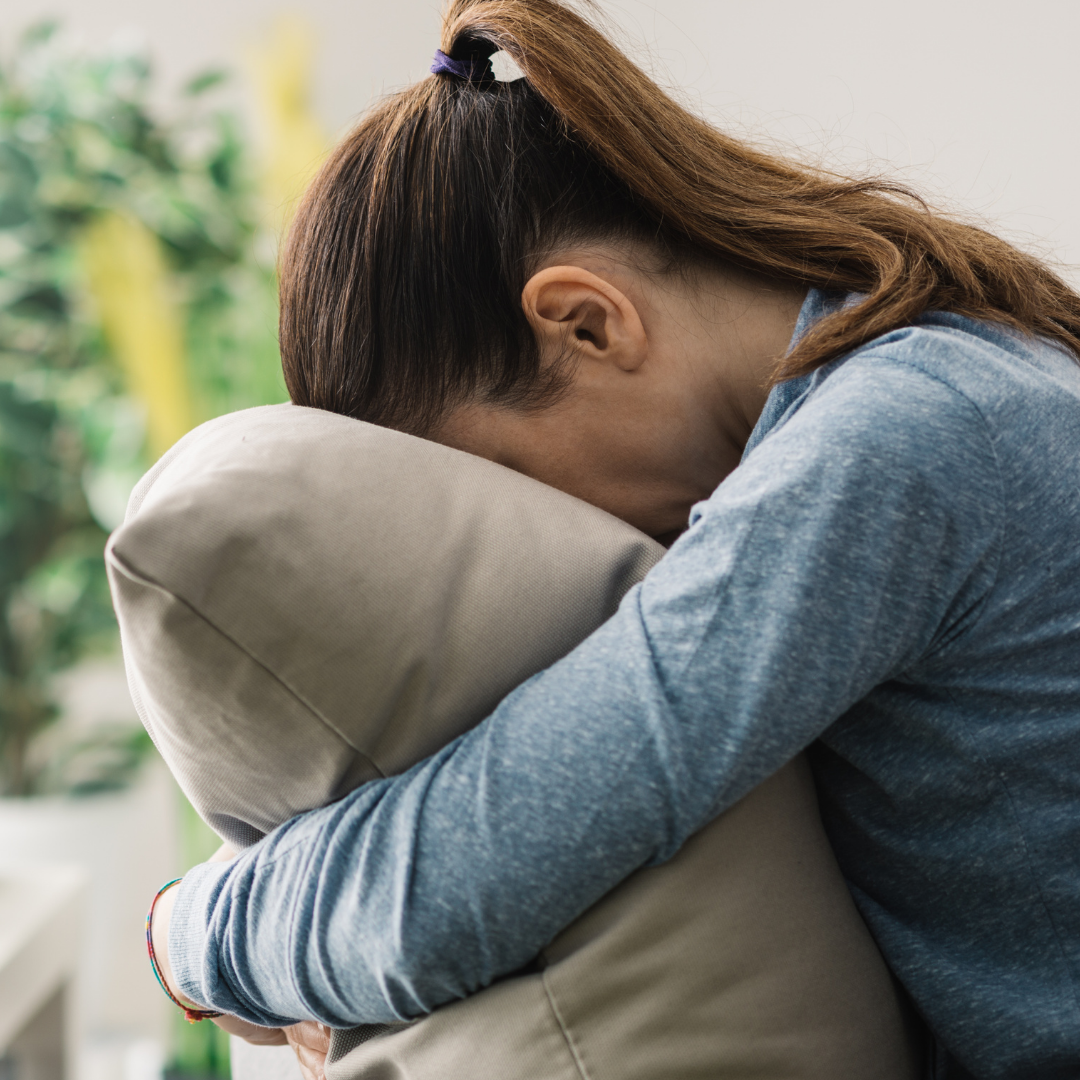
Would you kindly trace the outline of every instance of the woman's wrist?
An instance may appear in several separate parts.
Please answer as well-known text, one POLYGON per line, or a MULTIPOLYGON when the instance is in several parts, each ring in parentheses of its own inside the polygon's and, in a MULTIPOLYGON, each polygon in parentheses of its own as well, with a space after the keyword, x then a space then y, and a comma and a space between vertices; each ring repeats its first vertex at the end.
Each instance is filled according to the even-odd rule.
MULTIPOLYGON (((147 921, 147 937, 151 963, 155 974, 163 989, 173 1002, 183 1009, 190 1022, 208 1018, 228 1033, 242 1038, 255 1045, 286 1045, 286 1034, 282 1029, 259 1027, 231 1015, 206 1009, 182 992, 173 974, 168 944, 169 929, 177 896, 177 890, 182 878, 165 886, 155 897, 147 921)), ((237 853, 226 844, 209 861, 215 862, 228 861, 237 853)))
POLYGON ((176 900, 179 881, 160 893, 152 912, 150 928, 150 936, 158 974, 167 992, 176 998, 184 1007, 198 1009, 202 1006, 194 1002, 181 991, 175 980, 171 965, 168 946, 168 934, 172 912, 176 900))
MULTIPOLYGON (((183 879, 178 878, 162 887, 154 897, 147 917, 146 928, 146 940, 152 970, 166 995, 182 1009, 190 1022, 221 1017, 222 1013, 207 1009, 183 993, 174 977, 169 950, 169 932, 173 911, 177 898, 177 890, 183 879)), ((209 862, 227 862, 236 857, 237 852, 227 841, 210 858, 209 862)))
POLYGON ((192 1023, 220 1017, 222 1013, 204 1008, 186 995, 176 986, 169 955, 168 939, 171 919, 177 896, 176 889, 182 879, 176 879, 162 887, 155 896, 148 913, 146 927, 146 939, 150 963, 154 974, 166 995, 183 1010, 187 1020, 192 1023))

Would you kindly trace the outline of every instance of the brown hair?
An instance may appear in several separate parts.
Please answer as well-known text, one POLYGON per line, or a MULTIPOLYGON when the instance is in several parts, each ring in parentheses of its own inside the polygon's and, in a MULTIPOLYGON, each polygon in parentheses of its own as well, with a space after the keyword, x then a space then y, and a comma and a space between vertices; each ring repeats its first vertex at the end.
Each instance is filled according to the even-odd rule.
POLYGON ((538 346, 521 308, 520 293, 544 248, 576 239, 648 241, 669 267, 703 256, 772 279, 865 295, 863 302, 822 319, 780 363, 777 380, 805 373, 934 308, 990 320, 1052 339, 1080 356, 1080 297, 1042 263, 986 231, 938 215, 903 187, 880 181, 843 179, 771 156, 725 135, 675 102, 588 22, 555 0, 449 0, 441 49, 456 60, 477 60, 505 50, 527 77, 509 83, 434 75, 379 103, 339 145, 309 190, 297 214, 282 257, 280 342, 287 386, 293 401, 424 434, 451 406, 474 398, 518 407, 544 403, 559 391, 561 372, 542 366, 538 346))

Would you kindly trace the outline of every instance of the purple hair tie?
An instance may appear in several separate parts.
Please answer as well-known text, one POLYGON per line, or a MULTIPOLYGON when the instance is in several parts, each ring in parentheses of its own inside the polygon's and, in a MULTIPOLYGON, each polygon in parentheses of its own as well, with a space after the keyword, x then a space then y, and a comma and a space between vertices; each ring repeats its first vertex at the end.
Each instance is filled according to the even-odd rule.
POLYGON ((434 61, 430 69, 431 73, 436 74, 444 73, 453 75, 466 81, 474 83, 482 83, 494 78, 490 58, 465 60, 461 61, 453 59, 440 50, 436 50, 434 61))

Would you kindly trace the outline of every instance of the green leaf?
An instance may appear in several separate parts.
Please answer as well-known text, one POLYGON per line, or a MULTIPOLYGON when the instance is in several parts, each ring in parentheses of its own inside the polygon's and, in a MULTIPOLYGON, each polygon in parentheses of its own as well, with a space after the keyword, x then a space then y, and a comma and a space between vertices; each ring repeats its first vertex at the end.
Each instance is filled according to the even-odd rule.
MULTIPOLYGON (((27 792, 36 782, 26 754, 26 739, 57 714, 48 692, 48 676, 96 649, 116 649, 117 632, 101 553, 107 530, 118 522, 134 479, 145 469, 143 408, 125 392, 123 371, 112 359, 86 280, 82 240, 87 225, 103 212, 119 210, 139 218, 160 240, 185 329, 188 372, 200 419, 285 397, 276 342, 276 289, 249 150, 238 118, 210 105, 209 92, 228 76, 221 70, 199 72, 183 89, 175 121, 166 121, 151 107, 151 67, 143 55, 96 56, 76 51, 57 36, 55 21, 31 26, 0 64, 0 791, 27 792)), ((124 753, 108 751, 113 765, 77 782, 88 791, 123 774, 124 753)))
POLYGON ((60 27, 57 19, 44 19, 28 27, 21 36, 20 43, 24 48, 33 48, 44 44, 54 37, 60 27))
POLYGON ((210 69, 195 76, 184 85, 181 92, 188 97, 197 97, 229 80, 229 73, 220 69, 210 69))

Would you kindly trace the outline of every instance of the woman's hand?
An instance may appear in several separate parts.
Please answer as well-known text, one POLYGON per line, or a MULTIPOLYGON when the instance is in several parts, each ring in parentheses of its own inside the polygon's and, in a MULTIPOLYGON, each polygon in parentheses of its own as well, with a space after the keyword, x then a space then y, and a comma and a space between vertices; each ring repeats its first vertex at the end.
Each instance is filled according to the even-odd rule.
POLYGON ((324 1025, 314 1021, 306 1021, 283 1029, 283 1034, 296 1054, 305 1080, 325 1080, 325 1061, 329 1050, 331 1029, 324 1025))
POLYGON ((282 1046, 287 1044, 287 1039, 285 1031, 279 1028, 268 1028, 255 1025, 245 1020, 225 1013, 221 1016, 210 1021, 229 1034, 243 1039, 250 1044, 260 1046, 282 1046))
MULTIPOLYGON (((168 930, 176 896, 174 887, 162 894, 155 905, 151 929, 151 936, 160 976, 170 990, 183 1005, 200 1010, 203 1006, 193 1001, 180 991, 174 980, 169 960, 168 943, 168 930)), ((286 1045, 286 1033, 282 1029, 261 1027, 231 1015, 224 1015, 211 1021, 230 1034, 238 1036, 255 1045, 286 1045)), ((238 854, 227 842, 208 861, 215 862, 229 861, 238 854)))

